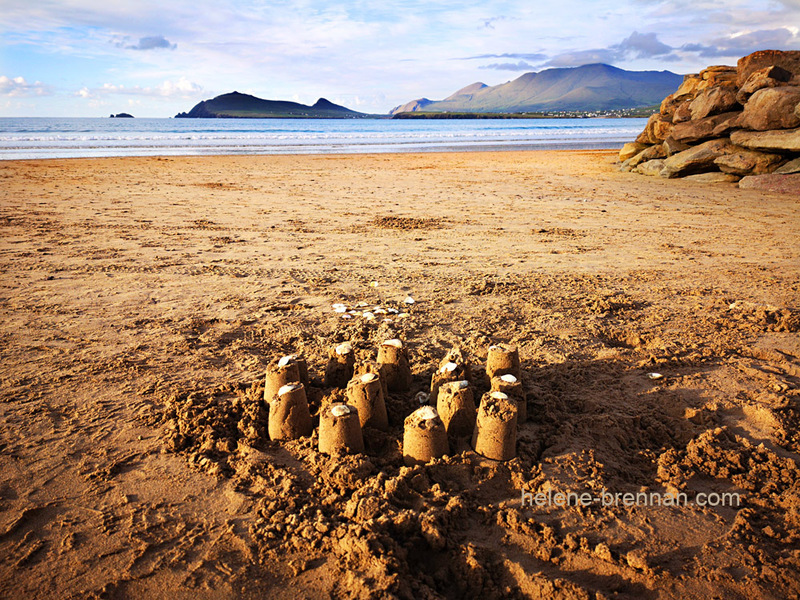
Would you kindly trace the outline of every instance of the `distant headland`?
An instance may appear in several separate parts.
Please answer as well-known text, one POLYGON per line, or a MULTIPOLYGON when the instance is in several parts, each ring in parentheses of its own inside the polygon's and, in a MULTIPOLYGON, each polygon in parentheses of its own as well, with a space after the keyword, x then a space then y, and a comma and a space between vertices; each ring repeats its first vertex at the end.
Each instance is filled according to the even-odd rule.
POLYGON ((234 91, 199 103, 192 108, 188 113, 184 112, 177 114, 174 118, 338 118, 342 119, 351 118, 366 118, 371 116, 333 103, 324 98, 320 98, 315 104, 311 106, 289 101, 266 100, 234 91))

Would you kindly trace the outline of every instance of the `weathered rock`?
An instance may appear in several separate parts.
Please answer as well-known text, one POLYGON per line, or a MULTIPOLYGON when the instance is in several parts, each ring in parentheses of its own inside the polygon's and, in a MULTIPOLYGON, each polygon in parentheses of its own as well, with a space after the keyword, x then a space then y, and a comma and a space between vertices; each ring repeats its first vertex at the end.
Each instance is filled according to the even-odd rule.
POLYGON ((658 113, 654 113, 649 119, 642 133, 636 138, 636 142, 648 144, 659 144, 668 136, 673 126, 671 119, 658 113))
POLYGON ((800 173, 800 158, 795 158, 774 171, 774 173, 779 174, 785 174, 800 173))
POLYGON ((703 183, 732 183, 740 181, 741 177, 733 174, 718 172, 710 172, 706 173, 696 174, 685 176, 685 180, 703 183))
POLYGON ((751 74, 746 81, 740 88, 736 95, 736 99, 740 104, 744 105, 753 93, 761 89, 767 88, 778 87, 786 84, 791 78, 791 73, 780 67, 776 66, 771 66, 756 71, 751 74))
POLYGON ((624 145, 620 151, 619 156, 620 161, 625 161, 635 156, 647 148, 647 145, 645 144, 634 142, 629 142, 624 145))
POLYGON ((734 130, 738 127, 738 123, 741 116, 741 112, 736 113, 727 113, 727 118, 720 119, 712 131, 712 137, 727 137, 734 130))
POLYGON ((671 156, 687 149, 690 147, 689 145, 679 141, 675 140, 672 136, 668 136, 664 141, 662 145, 667 156, 671 156))
POLYGON ((788 51, 765 50, 755 52, 740 59, 737 64, 737 83, 740 87, 744 85, 752 73, 766 67, 776 66, 780 67, 794 75, 800 75, 800 51, 788 51))
POLYGON ((735 131, 731 134, 731 140, 734 144, 757 150, 772 150, 780 152, 792 152, 796 153, 800 152, 800 128, 795 129, 772 131, 747 131, 743 130, 735 131))
POLYGON ((629 160, 629 164, 631 167, 635 167, 644 162, 655 159, 666 157, 666 153, 661 143, 657 145, 651 146, 629 160))
POLYGON ((690 75, 685 75, 682 83, 673 95, 676 100, 679 99, 685 100, 688 96, 692 98, 702 89, 707 85, 703 80, 701 76, 697 74, 688 74, 690 75))
POLYGON ((660 114, 666 117, 672 117, 677 107, 686 100, 683 98, 676 98, 676 94, 671 94, 664 99, 661 103, 660 108, 660 114))
POLYGON ((740 112, 730 112, 701 119, 675 124, 671 132, 671 137, 677 141, 686 143, 690 143, 714 137, 721 137, 734 128, 736 121, 741 114, 740 112))
POLYGON ((717 170, 714 161, 719 157, 736 150, 728 139, 720 139, 705 142, 665 159, 663 168, 660 175, 667 178, 679 177, 691 174, 717 170))
POLYGON ((634 171, 643 175, 652 176, 658 176, 663 168, 664 164, 664 159, 653 159, 639 164, 634 171))
POLYGON ((706 86, 710 87, 714 87, 722 85, 736 85, 738 74, 736 67, 723 65, 711 66, 704 69, 699 73, 700 78, 704 81, 706 86))
POLYGON ((777 193, 781 193, 794 195, 800 198, 800 173, 790 174, 781 174, 774 173, 763 175, 755 175, 744 177, 739 183, 739 187, 743 189, 751 189, 777 193))
POLYGON ((714 160, 715 163, 722 172, 743 176, 753 174, 763 174, 772 172, 784 159, 781 155, 761 152, 740 147, 734 151, 714 160))
POLYGON ((688 100, 677 106, 677 107, 672 117, 672 120, 674 124, 685 122, 691 120, 692 118, 691 108, 692 100, 688 100))
POLYGON ((629 172, 633 170, 633 168, 630 164, 630 159, 626 159, 628 160, 623 161, 619 167, 617 168, 621 172, 629 172))
POLYGON ((702 119, 708 116, 719 114, 732 111, 741 107, 736 99, 736 87, 729 85, 723 86, 714 87, 701 91, 691 102, 689 108, 692 120, 702 119))
POLYGON ((800 126, 800 118, 795 113, 795 108, 800 102, 800 86, 780 86, 782 87, 766 88, 756 91, 750 98, 745 106, 739 125, 743 128, 760 131, 794 128, 800 126))

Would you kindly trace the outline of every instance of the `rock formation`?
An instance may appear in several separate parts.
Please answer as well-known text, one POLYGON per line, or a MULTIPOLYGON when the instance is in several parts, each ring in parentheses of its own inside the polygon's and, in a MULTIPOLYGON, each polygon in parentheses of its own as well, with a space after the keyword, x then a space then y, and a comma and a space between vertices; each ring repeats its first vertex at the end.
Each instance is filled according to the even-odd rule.
POLYGON ((719 182, 744 180, 739 187, 786 191, 800 195, 800 51, 764 50, 739 59, 737 66, 711 66, 696 74, 686 75, 678 90, 662 101, 659 112, 650 117, 644 129, 634 142, 626 143, 620 152, 621 170, 668 178, 690 177, 695 181, 719 182))

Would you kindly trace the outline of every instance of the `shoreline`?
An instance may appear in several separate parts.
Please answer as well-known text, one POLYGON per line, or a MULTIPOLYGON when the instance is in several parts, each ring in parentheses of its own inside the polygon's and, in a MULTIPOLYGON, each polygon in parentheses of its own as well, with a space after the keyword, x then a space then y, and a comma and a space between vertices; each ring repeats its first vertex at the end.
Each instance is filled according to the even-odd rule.
POLYGON ((103 154, 84 156, 54 156, 26 158, 4 157, 0 150, 0 163, 8 161, 79 159, 168 157, 172 158, 189 157, 262 156, 352 156, 430 154, 440 153, 446 154, 463 152, 467 153, 484 152, 546 152, 591 150, 596 151, 618 151, 626 142, 603 142, 560 143, 544 142, 533 144, 513 143, 491 144, 470 144, 408 149, 404 151, 396 149, 396 145, 388 146, 386 150, 371 149, 367 150, 355 149, 351 151, 344 151, 340 148, 332 148, 324 150, 294 151, 290 150, 279 152, 253 152, 246 150, 239 152, 206 152, 185 153, 180 150, 173 153, 153 153, 103 154))

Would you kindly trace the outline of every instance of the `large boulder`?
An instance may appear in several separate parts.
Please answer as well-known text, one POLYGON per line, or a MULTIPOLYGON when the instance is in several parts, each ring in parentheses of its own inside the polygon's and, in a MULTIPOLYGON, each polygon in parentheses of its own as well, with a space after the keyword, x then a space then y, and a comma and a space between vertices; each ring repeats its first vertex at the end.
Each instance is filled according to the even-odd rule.
POLYGON ((735 146, 727 138, 717 140, 710 140, 667 158, 664 162, 664 166, 660 174, 663 177, 669 178, 680 177, 691 174, 718 170, 714 161, 718 158, 736 150, 735 146))
POLYGON ((690 175, 684 177, 685 180, 703 183, 734 183, 740 180, 739 176, 727 173, 717 172, 709 172, 690 175))
POLYGON ((739 183, 739 187, 743 189, 750 189, 778 193, 791 194, 800 198, 800 173, 792 174, 781 174, 771 173, 773 174, 746 176, 739 183))
POLYGON ((753 174, 765 174, 773 171, 785 159, 781 155, 770 153, 765 153, 740 147, 738 147, 735 151, 717 158, 714 162, 722 172, 743 176, 753 174))
POLYGON ((686 143, 691 143, 710 138, 723 136, 735 128, 741 112, 729 112, 701 119, 683 122, 674 125, 670 135, 675 141, 686 143))
POLYGON ((792 153, 796 153, 800 152, 800 128, 795 129, 774 131, 748 131, 744 130, 734 131, 731 135, 731 141, 738 146, 743 146, 751 149, 792 153))
POLYGON ((643 175, 652 176, 658 176, 663 168, 664 163, 664 159, 654 159, 642 163, 636 167, 635 172, 643 175))
POLYGON ((693 100, 687 100, 682 103, 678 105, 673 113, 672 118, 674 124, 690 121, 692 118, 692 113, 691 108, 693 100))
POLYGON ((705 83, 701 76, 697 74, 684 75, 684 79, 682 83, 673 95, 675 99, 679 99, 684 100, 689 97, 693 98, 701 90, 707 87, 707 83, 705 83))
POLYGON ((800 126, 800 117, 796 114, 795 109, 800 102, 800 86, 783 86, 761 89, 755 92, 746 103, 742 116, 738 125, 743 128, 759 131, 794 128, 800 126))
POLYGON ((649 147, 629 160, 628 163, 631 167, 635 167, 641 163, 651 160, 666 157, 666 152, 661 144, 657 144, 649 147))
POLYGON ((635 156, 647 148, 647 144, 640 143, 636 142, 631 142, 624 144, 619 154, 619 160, 623 162, 635 156))
POLYGON ((740 59, 737 64, 737 85, 743 86, 754 72, 767 67, 777 66, 795 75, 800 75, 800 51, 790 51, 765 50, 755 52, 740 59))
POLYGON ((781 67, 775 66, 770 66, 753 72, 739 89, 736 96, 737 101, 741 104, 744 105, 753 93, 761 89, 783 86, 790 81, 792 74, 781 67))
POLYGON ((636 143, 655 144, 659 144, 669 135, 673 125, 671 119, 658 113, 654 113, 648 120, 642 133, 636 139, 636 143))
POLYGON ((732 66, 721 65, 719 66, 710 66, 700 72, 699 77, 705 82, 700 86, 709 87, 714 87, 722 85, 736 85, 738 76, 737 68, 732 66))
POLYGON ((673 137, 669 136, 664 140, 662 146, 665 152, 666 156, 671 156, 678 153, 688 149, 690 146, 682 142, 676 141, 673 137))
POLYGON ((692 120, 702 119, 709 116, 732 111, 741 108, 735 96, 737 91, 734 86, 726 85, 706 89, 699 93, 691 102, 689 106, 692 120))

